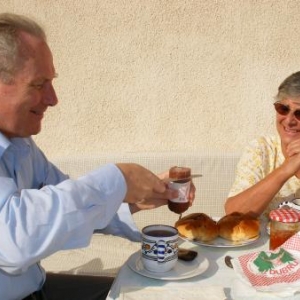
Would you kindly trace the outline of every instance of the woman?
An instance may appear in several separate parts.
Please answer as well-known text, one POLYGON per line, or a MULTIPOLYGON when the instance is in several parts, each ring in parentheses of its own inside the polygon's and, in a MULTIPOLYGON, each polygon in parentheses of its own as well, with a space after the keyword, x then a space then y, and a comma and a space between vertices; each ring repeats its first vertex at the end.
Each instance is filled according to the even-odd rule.
POLYGON ((297 190, 300 194, 300 72, 296 72, 285 79, 279 87, 274 106, 276 113, 276 126, 278 135, 273 136, 261 137, 251 142, 244 152, 238 164, 236 176, 234 183, 230 191, 229 196, 225 204, 225 210, 227 214, 237 211, 244 213, 251 213, 257 216, 261 215, 263 212, 267 213, 272 209, 278 206, 280 202, 292 199, 297 197, 297 190))

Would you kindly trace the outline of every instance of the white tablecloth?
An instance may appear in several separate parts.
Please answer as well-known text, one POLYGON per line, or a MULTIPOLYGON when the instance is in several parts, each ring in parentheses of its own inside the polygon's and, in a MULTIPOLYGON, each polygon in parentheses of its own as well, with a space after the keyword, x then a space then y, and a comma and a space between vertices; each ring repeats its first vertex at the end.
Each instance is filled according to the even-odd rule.
MULTIPOLYGON (((168 281, 153 279, 139 275, 130 269, 126 263, 120 270, 107 298, 109 300, 118 299, 116 300, 130 299, 125 297, 123 292, 127 290, 148 287, 156 287, 163 288, 166 292, 173 287, 179 288, 198 289, 201 287, 208 290, 215 286, 216 294, 221 288, 226 296, 226 299, 234 299, 231 292, 231 288, 234 282, 237 278, 235 271, 227 266, 226 265, 224 260, 226 255, 236 257, 249 252, 254 252, 260 250, 268 250, 269 246, 269 238, 266 232, 262 232, 261 237, 254 243, 246 246, 230 248, 199 246, 189 242, 184 241, 179 247, 196 249, 209 260, 209 268, 203 273, 194 277, 182 280, 172 281, 168 281)), ((164 298, 160 297, 160 299, 171 299, 167 297, 164 298)), ((263 300, 268 298, 259 298, 263 300)))

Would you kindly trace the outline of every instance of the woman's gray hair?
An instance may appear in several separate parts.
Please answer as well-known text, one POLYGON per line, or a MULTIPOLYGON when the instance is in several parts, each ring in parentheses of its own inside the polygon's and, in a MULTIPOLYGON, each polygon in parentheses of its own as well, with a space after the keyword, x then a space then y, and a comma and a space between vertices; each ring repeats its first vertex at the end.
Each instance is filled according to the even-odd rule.
POLYGON ((299 98, 300 96, 300 71, 297 72, 292 74, 283 81, 278 88, 278 92, 275 98, 277 102, 283 100, 287 98, 299 98))
POLYGON ((28 53, 26 46, 21 40, 20 36, 20 32, 25 32, 42 39, 46 41, 46 35, 44 31, 41 26, 34 21, 24 16, 10 13, 1 13, 0 16, 0 80, 5 83, 9 84, 12 80, 17 71, 21 70, 23 66, 25 61, 29 58, 28 53))

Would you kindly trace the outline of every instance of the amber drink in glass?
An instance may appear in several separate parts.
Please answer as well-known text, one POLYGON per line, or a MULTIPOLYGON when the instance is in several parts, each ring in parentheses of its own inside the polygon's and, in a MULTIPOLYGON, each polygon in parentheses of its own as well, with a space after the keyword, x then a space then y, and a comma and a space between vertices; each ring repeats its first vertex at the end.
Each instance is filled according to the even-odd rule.
POLYGON ((274 250, 282 245, 286 241, 300 230, 300 212, 293 209, 288 209, 281 208, 270 211, 270 238, 269 249, 274 250))

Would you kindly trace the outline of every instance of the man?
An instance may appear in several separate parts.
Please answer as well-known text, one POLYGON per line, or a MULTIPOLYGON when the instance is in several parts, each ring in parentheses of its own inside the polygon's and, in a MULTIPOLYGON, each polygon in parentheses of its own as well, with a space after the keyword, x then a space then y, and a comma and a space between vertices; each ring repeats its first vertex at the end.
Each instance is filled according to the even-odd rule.
MULTIPOLYGON (((143 209, 155 208, 167 203, 166 199, 176 197, 177 193, 166 188, 164 183, 151 172, 136 164, 108 164, 76 180, 71 180, 49 162, 30 137, 41 131, 41 123, 48 106, 55 106, 58 102, 52 83, 56 75, 51 52, 47 44, 45 34, 41 27, 31 20, 19 15, 9 14, 0 14, 0 234, 0 300, 33 299, 86 299, 104 299, 112 282, 111 278, 54 275, 45 277, 45 273, 39 265, 40 260, 60 250, 87 246, 91 238, 94 229, 102 229, 106 232, 128 237, 133 240, 139 240, 139 233, 133 222, 131 214, 143 209)), ((194 197, 194 188, 190 195, 191 203, 194 197)))

